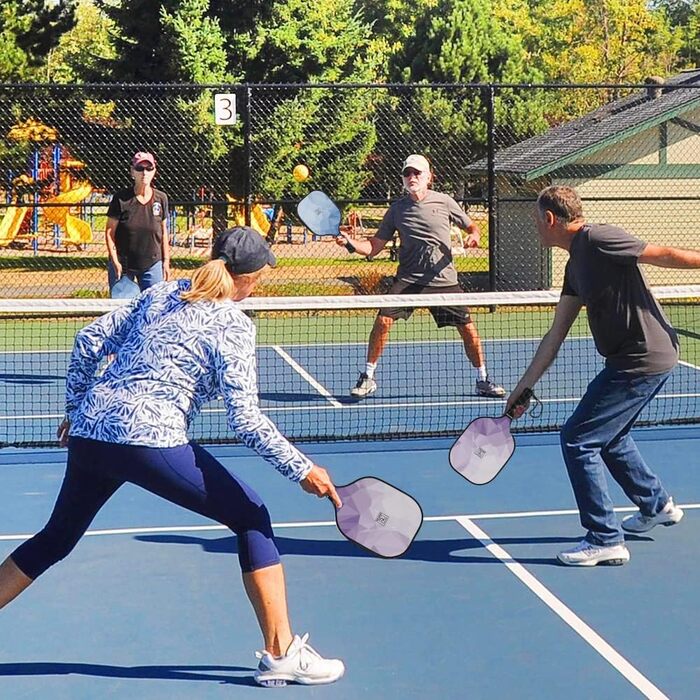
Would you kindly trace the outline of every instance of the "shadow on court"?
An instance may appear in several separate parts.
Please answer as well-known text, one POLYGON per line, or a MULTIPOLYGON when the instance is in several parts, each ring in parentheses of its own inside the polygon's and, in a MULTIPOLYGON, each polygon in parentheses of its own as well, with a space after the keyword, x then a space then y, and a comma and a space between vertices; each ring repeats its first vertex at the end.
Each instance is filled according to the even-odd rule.
POLYGON ((59 380, 65 380, 65 375, 50 375, 28 374, 8 374, 0 373, 0 380, 9 384, 28 384, 32 385, 49 384, 59 380))
POLYGON ((96 664, 54 662, 30 662, 26 663, 16 663, 0 664, 0 676, 39 676, 76 675, 113 678, 199 681, 205 681, 244 686, 257 686, 252 676, 240 677, 225 674, 239 672, 252 674, 254 668, 235 666, 189 666, 171 665, 133 666, 128 667, 96 664))
MULTIPOLYGON (((481 564, 503 564, 486 551, 480 543, 472 538, 442 540, 419 540, 413 543, 407 552, 400 558, 406 560, 442 563, 481 564)), ((281 555, 376 558, 374 556, 345 540, 323 540, 276 537, 276 542, 281 555)), ((160 544, 174 544, 199 545, 204 552, 215 553, 237 554, 237 538, 233 536, 215 539, 203 538, 185 535, 143 535, 134 537, 139 541, 160 544)), ((501 546, 514 545, 542 545, 555 544, 563 546, 578 543, 582 537, 536 537, 518 538, 511 537, 492 540, 501 546)), ((538 558, 519 557, 514 556, 512 560, 524 564, 561 566, 554 557, 538 558)), ((652 538, 633 536, 626 541, 652 541, 652 538)))

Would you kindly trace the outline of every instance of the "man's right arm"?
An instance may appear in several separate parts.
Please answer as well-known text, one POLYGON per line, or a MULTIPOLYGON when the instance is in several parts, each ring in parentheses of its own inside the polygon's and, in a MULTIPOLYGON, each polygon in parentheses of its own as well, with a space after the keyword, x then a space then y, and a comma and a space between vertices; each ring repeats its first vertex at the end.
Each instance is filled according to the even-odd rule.
MULTIPOLYGON (((384 216, 377 231, 377 234, 369 239, 357 240, 351 241, 356 253, 365 256, 373 256, 379 253, 393 237, 395 227, 393 223, 392 209, 391 206, 384 216)), ((345 246, 347 242, 344 237, 340 236, 335 240, 338 245, 345 246)))
POLYGON ((647 244, 642 253, 638 258, 638 262, 668 268, 687 269, 700 268, 700 252, 691 250, 647 244))
POLYGON ((557 305, 553 322, 551 327, 540 343, 530 364, 507 401, 506 410, 509 410, 515 401, 527 387, 532 389, 555 359, 560 347, 583 305, 581 299, 577 296, 562 295, 557 305))

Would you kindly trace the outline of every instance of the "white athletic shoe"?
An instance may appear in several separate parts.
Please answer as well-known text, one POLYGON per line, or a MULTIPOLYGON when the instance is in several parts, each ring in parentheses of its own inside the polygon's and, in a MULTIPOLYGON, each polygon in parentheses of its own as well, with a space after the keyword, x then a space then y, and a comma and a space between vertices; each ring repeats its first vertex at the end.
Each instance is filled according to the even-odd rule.
POLYGON ((629 551, 624 544, 620 544, 608 546, 601 546, 593 544, 584 539, 579 544, 572 548, 558 553, 558 560, 565 565, 574 566, 594 566, 598 564, 611 565, 621 565, 629 561, 630 557, 629 551))
POLYGON ((355 387, 351 388, 350 395, 357 399, 362 399, 374 393, 377 389, 377 383, 373 378, 369 378, 366 373, 361 373, 355 387))
POLYGON ((633 515, 628 516, 623 519, 621 525, 624 530, 629 532, 638 533, 646 532, 658 525, 669 526, 677 524, 683 517, 684 513, 683 510, 674 504, 671 497, 662 510, 657 514, 653 516, 646 516, 639 512, 633 515))
POLYGON ((307 632, 303 637, 295 636, 284 656, 276 658, 266 651, 256 652, 256 656, 260 661, 254 676, 255 681, 260 685, 268 687, 277 687, 286 686, 288 682, 292 682, 307 685, 325 684, 334 682, 344 675, 345 668, 343 662, 338 659, 326 659, 320 656, 307 642, 309 636, 307 632))

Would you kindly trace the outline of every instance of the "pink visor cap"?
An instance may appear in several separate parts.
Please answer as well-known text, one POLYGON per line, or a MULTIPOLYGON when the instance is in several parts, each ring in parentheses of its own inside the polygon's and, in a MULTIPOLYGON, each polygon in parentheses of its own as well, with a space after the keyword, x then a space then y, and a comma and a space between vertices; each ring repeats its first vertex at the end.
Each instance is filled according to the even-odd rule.
POLYGON ((138 165, 143 163, 147 163, 155 167, 156 165, 155 157, 151 153, 147 152, 143 152, 139 151, 133 156, 131 164, 133 168, 138 165))

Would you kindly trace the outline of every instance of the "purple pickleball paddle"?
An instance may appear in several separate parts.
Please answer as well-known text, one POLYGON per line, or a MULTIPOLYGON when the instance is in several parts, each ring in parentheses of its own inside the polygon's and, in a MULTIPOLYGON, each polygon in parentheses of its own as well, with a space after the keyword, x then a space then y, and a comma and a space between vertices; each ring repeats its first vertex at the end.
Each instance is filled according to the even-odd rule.
POLYGON ((526 404, 533 396, 532 389, 525 389, 509 411, 499 418, 483 417, 473 420, 452 446, 449 453, 449 461, 452 468, 474 485, 484 485, 493 480, 504 467, 514 452, 515 444, 510 429, 516 408, 526 404))
POLYGON ((423 514, 418 502, 409 495, 384 481, 373 477, 364 477, 344 486, 337 487, 337 491, 343 503, 342 507, 336 510, 336 521, 338 529, 349 540, 376 555, 387 558, 395 558, 405 553, 417 534, 422 524, 423 514))

